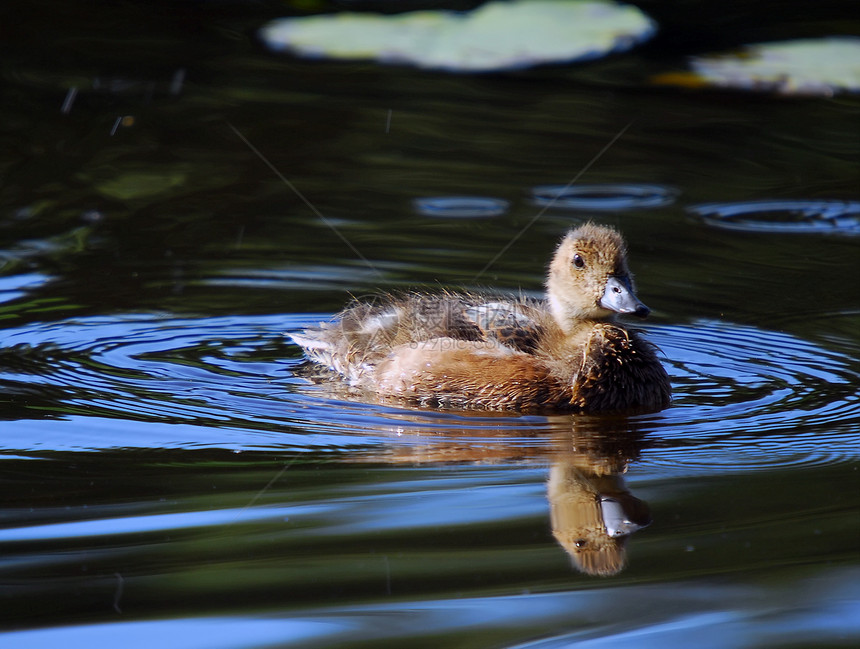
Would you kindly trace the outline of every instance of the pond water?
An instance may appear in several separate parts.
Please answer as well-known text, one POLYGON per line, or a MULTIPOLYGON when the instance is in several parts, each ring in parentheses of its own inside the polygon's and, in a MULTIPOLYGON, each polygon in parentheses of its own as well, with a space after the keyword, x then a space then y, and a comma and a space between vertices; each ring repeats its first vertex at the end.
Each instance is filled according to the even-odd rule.
POLYGON ((664 30, 650 45, 603 61, 494 75, 461 76, 363 64, 324 63, 271 55, 254 41, 254 28, 288 10, 282 3, 128 3, 96 10, 36 1, 21 10, 4 45, 0 164, 3 170, 0 252, 0 644, 5 647, 529 647, 722 647, 853 646, 860 641, 860 263, 855 210, 860 196, 860 103, 856 96, 810 99, 652 87, 645 80, 701 50, 794 35, 841 33, 857 24, 838 20, 849 3, 781 3, 777 17, 764 4, 685 2, 681 14, 657 2, 641 2, 664 30), (362 403, 300 377, 301 352, 284 334, 326 319, 354 295, 415 286, 492 288, 540 294, 546 264, 561 233, 588 218, 620 228, 628 239, 640 296, 654 311, 643 328, 662 351, 676 400, 662 413, 629 417, 521 416, 424 411, 362 403), (589 553, 576 544, 594 531, 594 513, 575 504, 599 497, 606 524, 633 533, 596 539, 589 553))

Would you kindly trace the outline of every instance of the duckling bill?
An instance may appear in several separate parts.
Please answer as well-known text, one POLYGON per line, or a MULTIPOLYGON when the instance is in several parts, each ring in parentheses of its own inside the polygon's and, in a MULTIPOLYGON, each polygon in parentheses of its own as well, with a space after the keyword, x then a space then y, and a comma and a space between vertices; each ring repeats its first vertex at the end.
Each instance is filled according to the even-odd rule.
POLYGON ((562 411, 578 413, 651 412, 667 407, 671 400, 670 380, 656 355, 656 348, 637 333, 616 322, 617 313, 646 317, 650 310, 637 298, 627 262, 626 246, 620 234, 610 228, 589 223, 567 233, 559 245, 549 267, 545 299, 455 293, 391 295, 352 304, 330 321, 291 335, 310 360, 325 366, 353 387, 382 399, 395 399, 420 406, 469 410, 562 411))

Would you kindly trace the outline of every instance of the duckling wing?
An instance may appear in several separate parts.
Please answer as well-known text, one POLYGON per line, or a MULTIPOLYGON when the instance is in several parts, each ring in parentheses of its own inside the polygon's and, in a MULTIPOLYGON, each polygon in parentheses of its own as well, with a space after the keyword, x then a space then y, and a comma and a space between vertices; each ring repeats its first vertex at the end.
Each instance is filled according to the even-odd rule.
POLYGON ((401 329, 409 337, 405 342, 423 341, 443 337, 467 341, 482 341, 485 335, 481 329, 467 313, 468 305, 465 297, 453 293, 434 297, 419 295, 411 296, 404 309, 405 316, 401 323, 401 329))
POLYGON ((302 347, 309 359, 332 369, 355 383, 398 346, 443 338, 470 341, 485 340, 484 332, 464 314, 465 304, 459 296, 446 295, 437 297, 414 294, 403 296, 379 296, 371 300, 354 302, 331 320, 289 335, 293 341, 302 347))
POLYGON ((493 338, 502 344, 526 353, 534 354, 545 331, 538 318, 540 312, 538 303, 499 301, 487 301, 467 306, 464 313, 483 333, 486 338, 493 338))
POLYGON ((474 342, 494 340, 507 348, 531 354, 535 352, 545 330, 540 321, 540 314, 546 312, 538 301, 490 299, 464 294, 448 294, 432 296, 415 294, 403 297, 385 296, 371 302, 355 302, 330 321, 290 334, 292 340, 302 347, 309 359, 326 366, 356 383, 379 362, 401 345, 440 339, 449 339, 474 342))

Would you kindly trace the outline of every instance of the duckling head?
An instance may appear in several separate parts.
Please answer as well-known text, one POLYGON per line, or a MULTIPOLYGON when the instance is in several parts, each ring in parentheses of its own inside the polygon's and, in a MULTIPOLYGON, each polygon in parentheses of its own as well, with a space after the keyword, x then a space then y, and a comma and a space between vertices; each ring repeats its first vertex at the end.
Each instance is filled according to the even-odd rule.
POLYGON ((564 331, 571 331, 576 323, 583 320, 606 320, 618 313, 633 314, 644 318, 651 311, 636 297, 631 274, 628 268, 626 246, 620 234, 612 228, 587 223, 571 231, 561 240, 550 266, 547 282, 547 295, 554 318, 564 331))

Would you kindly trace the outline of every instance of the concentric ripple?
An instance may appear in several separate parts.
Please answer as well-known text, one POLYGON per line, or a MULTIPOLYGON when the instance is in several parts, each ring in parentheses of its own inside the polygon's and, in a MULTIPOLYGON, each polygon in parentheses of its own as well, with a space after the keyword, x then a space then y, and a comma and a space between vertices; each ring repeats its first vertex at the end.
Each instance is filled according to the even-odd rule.
POLYGON ((732 203, 715 203, 695 205, 688 208, 688 212, 698 217, 707 225, 723 229, 746 231, 781 233, 823 233, 860 234, 860 202, 854 201, 769 200, 732 203))
POLYGON ((652 330, 651 339, 660 346, 666 357, 675 392, 675 404, 661 415, 658 447, 662 446, 661 461, 719 468, 760 467, 790 464, 825 464, 856 456, 860 437, 860 362, 856 359, 786 334, 719 322, 703 321, 689 327, 663 327, 652 330), (698 446, 691 454, 688 444, 698 446))
POLYGON ((508 201, 501 199, 489 197, 467 196, 441 196, 439 197, 426 197, 413 199, 413 207, 417 213, 426 216, 446 218, 481 218, 499 216, 507 212, 510 205, 508 201))
MULTIPOLYGON (((4 432, 3 448, 18 451, 130 447, 214 447, 240 449, 324 449, 368 452, 381 459, 393 447, 456 440, 486 447, 507 444, 506 458, 519 448, 524 458, 551 451, 558 418, 476 415, 408 410, 353 402, 309 384, 295 373, 301 362, 299 351, 283 334, 321 319, 305 315, 179 319, 140 316, 86 318, 6 330, 0 353, 0 385, 7 399, 6 418, 18 421, 4 432)), ((632 420, 646 438, 651 461, 669 466, 725 468, 803 463, 828 463, 856 456, 860 447, 860 363, 856 358, 780 333, 726 323, 705 321, 683 326, 650 327, 648 337, 661 348, 672 379, 676 402, 668 410, 632 420)))
POLYGON ((0 354, 0 384, 12 407, 6 409, 8 418, 23 420, 10 429, 2 444, 8 448, 65 448, 213 446, 244 449, 265 447, 352 446, 367 442, 331 437, 338 424, 322 427, 317 423, 326 407, 291 393, 291 384, 298 382, 289 372, 291 350, 284 342, 283 331, 291 326, 290 317, 224 318, 185 320, 143 316, 97 317, 5 330, 0 354), (124 421, 118 428, 126 438, 105 439, 105 422, 124 421))
POLYGON ((555 185, 537 186, 532 189, 532 201, 535 205, 562 209, 581 210, 604 210, 608 211, 653 208, 669 205, 675 201, 679 193, 676 188, 651 184, 595 184, 591 185, 555 185))

